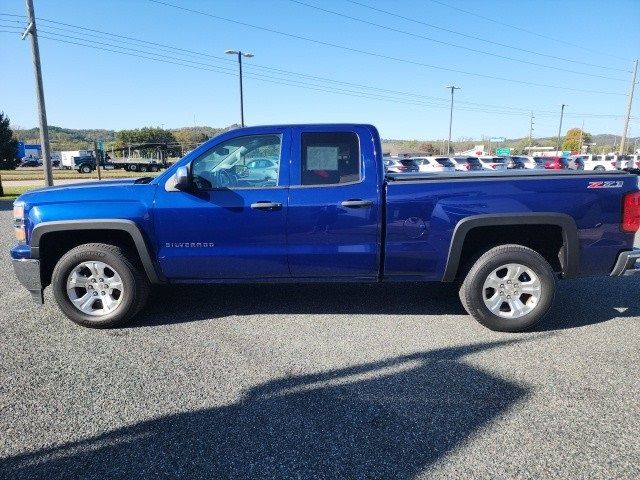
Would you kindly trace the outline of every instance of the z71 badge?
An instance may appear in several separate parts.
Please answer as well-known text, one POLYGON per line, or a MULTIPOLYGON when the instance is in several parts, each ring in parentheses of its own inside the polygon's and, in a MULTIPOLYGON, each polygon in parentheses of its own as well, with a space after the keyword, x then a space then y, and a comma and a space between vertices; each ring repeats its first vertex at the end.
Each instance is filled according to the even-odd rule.
POLYGON ((595 181, 593 182, 589 182, 588 189, 613 188, 622 188, 625 182, 621 181, 595 181))

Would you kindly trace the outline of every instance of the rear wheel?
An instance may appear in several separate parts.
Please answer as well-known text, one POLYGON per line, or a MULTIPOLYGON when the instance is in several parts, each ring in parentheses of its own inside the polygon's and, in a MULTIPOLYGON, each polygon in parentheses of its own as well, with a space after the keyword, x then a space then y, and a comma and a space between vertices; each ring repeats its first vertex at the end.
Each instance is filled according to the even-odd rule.
POLYGON ((491 249, 481 256, 472 267, 464 280, 460 289, 460 298, 464 307, 477 321, 491 330, 509 332, 518 332, 528 330, 541 320, 551 306, 555 293, 555 276, 550 264, 539 254, 532 249, 519 245, 503 245, 491 249))
POLYGON ((147 167, 143 165, 141 165, 139 170, 141 171, 139 172, 145 172, 147 171, 147 167))
POLYGON ((133 164, 131 165, 129 165, 129 171, 132 171, 133 172, 137 170, 137 165, 133 164))
POLYGON ((146 276, 135 264, 133 260, 118 246, 106 244, 94 243, 77 246, 63 255, 54 269, 52 277, 52 288, 56 302, 65 315, 78 324, 89 327, 102 328, 121 326, 133 317, 144 305, 148 296, 149 286, 146 276))
POLYGON ((604 171, 606 170, 604 166, 599 165, 594 168, 594 171, 604 171))

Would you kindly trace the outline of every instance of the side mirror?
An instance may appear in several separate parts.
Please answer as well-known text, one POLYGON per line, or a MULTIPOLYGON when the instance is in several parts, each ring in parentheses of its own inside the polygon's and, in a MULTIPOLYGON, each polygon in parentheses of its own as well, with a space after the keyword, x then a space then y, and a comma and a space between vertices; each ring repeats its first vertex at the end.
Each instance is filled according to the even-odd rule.
POLYGON ((173 185, 176 190, 186 191, 191 189, 191 183, 187 166, 180 166, 176 171, 174 175, 174 185, 173 185))
POLYGON ((183 166, 178 168, 172 176, 166 181, 165 186, 165 191, 188 191, 192 189, 191 184, 188 167, 183 166))

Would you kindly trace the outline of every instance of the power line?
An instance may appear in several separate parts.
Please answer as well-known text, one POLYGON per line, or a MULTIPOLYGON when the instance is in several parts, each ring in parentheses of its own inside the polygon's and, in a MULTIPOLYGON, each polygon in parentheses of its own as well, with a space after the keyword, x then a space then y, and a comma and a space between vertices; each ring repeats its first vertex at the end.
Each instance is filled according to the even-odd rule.
POLYGON ((386 10, 382 9, 353 0, 344 0, 359 6, 404 20, 463 37, 484 42, 490 44, 519 51, 539 56, 567 62, 591 67, 630 73, 630 70, 583 62, 573 59, 560 57, 542 53, 506 44, 480 37, 449 29, 405 16, 386 10))
MULTIPOLYGON (((235 76, 235 69, 230 67, 221 67, 186 59, 128 47, 92 40, 88 46, 85 42, 91 41, 84 37, 80 38, 40 29, 41 32, 65 38, 64 40, 43 35, 40 37, 60 42, 92 48, 104 51, 157 61, 229 75, 235 76), (102 45, 113 48, 98 47, 95 45, 102 45), (83 43, 68 40, 78 40, 83 43)), ((252 72, 247 77, 262 81, 299 87, 322 92, 349 95, 364 98, 389 101, 417 106, 426 106, 434 108, 447 108, 446 105, 431 102, 400 99, 386 95, 342 89, 327 90, 326 86, 308 83, 286 78, 285 79, 252 72)), ((466 104, 490 107, 490 109, 485 109, 466 107, 458 107, 461 110, 503 115, 523 115, 530 110, 521 108, 472 102, 458 102, 466 104)), ((619 115, 605 114, 574 114, 575 116, 596 117, 620 117, 619 115)), ((421 96, 407 92, 399 92, 392 90, 386 90, 390 93, 415 96, 421 96)), ((538 110, 539 114, 543 116, 555 116, 555 113, 538 110)), ((441 98, 423 96, 440 102, 447 101, 441 98)), ((377 88, 355 84, 348 84, 360 88, 377 88)), ((329 80, 322 77, 315 77, 322 81, 329 80)), ((146 42, 145 40, 133 39, 140 42, 146 42)), ((174 48, 167 45, 163 45, 168 48, 174 48)), ((10 28, 20 29, 12 26, 10 28)))
POLYGON ((604 75, 588 73, 529 61, 468 47, 453 43, 402 30, 338 12, 314 5, 298 0, 289 0, 290 2, 313 9, 365 24, 404 35, 413 37, 456 48, 502 59, 548 69, 586 76, 616 81, 626 82, 626 79, 610 77, 604 75))
POLYGON ((607 56, 621 60, 627 61, 629 59, 615 55, 609 53, 601 52, 586 48, 583 46, 569 42, 568 41, 546 35, 514 25, 503 22, 472 12, 454 6, 438 0, 429 0, 435 3, 453 9, 466 14, 471 15, 502 26, 507 27, 542 38, 565 44, 566 45, 596 54, 607 56))
POLYGON ((622 93, 588 90, 544 84, 494 76, 486 74, 465 71, 434 65, 382 54, 315 39, 303 36, 284 32, 269 28, 235 20, 173 4, 157 0, 147 0, 150 2, 169 7, 201 15, 239 25, 271 33, 289 38, 292 38, 308 42, 378 58, 434 69, 483 78, 539 87, 594 94, 625 96, 622 93))

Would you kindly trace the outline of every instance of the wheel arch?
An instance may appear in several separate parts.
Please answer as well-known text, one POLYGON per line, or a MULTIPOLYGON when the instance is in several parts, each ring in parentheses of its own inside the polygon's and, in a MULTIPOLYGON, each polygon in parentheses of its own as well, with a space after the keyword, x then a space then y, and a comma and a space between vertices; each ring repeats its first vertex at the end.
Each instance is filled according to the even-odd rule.
POLYGON ((40 259, 42 240, 48 234, 56 232, 91 231, 109 231, 122 233, 129 237, 147 277, 151 283, 163 283, 163 280, 157 271, 144 238, 139 228, 133 221, 124 219, 88 219, 84 220, 73 220, 42 222, 35 226, 31 234, 30 245, 30 255, 32 259, 40 259))
POLYGON ((516 227, 521 225, 534 226, 546 226, 559 227, 562 235, 562 247, 560 263, 564 278, 577 277, 580 257, 580 248, 576 223, 570 215, 550 212, 548 213, 523 213, 510 215, 500 214, 485 214, 472 216, 462 219, 456 226, 453 233, 449 249, 447 262, 442 280, 444 282, 452 282, 456 280, 461 264, 463 249, 467 237, 474 229, 486 227, 516 227))

